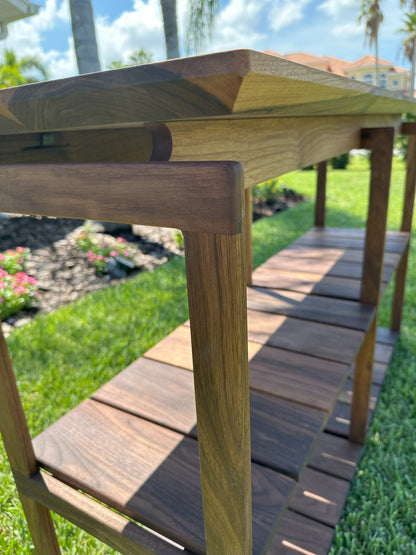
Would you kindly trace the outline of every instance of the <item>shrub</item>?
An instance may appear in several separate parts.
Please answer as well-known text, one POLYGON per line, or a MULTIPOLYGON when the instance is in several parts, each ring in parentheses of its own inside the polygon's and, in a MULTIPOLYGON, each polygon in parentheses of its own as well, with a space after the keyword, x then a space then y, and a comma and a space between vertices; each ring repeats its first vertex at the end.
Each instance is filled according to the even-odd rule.
POLYGON ((268 180, 257 185, 252 188, 253 201, 261 205, 272 204, 278 201, 280 196, 283 194, 285 186, 281 179, 277 178, 268 180))
POLYGON ((349 154, 348 152, 332 158, 330 160, 330 164, 333 169, 346 169, 349 162, 349 154))
POLYGON ((30 276, 25 273, 25 263, 30 254, 30 250, 23 247, 18 247, 14 250, 8 250, 4 253, 0 253, 0 316, 2 320, 6 319, 22 310, 30 307, 37 295, 36 279, 30 276))
POLYGON ((118 237, 117 239, 107 235, 103 237, 93 233, 88 227, 85 227, 83 232, 76 239, 77 245, 79 249, 86 253, 88 261, 93 265, 97 273, 103 274, 107 272, 112 260, 116 264, 131 269, 135 267, 134 258, 137 252, 137 247, 133 244, 127 242, 124 238, 118 237))

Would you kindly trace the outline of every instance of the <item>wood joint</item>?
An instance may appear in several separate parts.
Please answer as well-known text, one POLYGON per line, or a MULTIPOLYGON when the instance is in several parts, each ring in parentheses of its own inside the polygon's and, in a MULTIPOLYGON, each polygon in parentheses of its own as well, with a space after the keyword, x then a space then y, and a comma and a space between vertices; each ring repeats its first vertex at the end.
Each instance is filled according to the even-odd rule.
POLYGON ((395 131, 394 127, 385 127, 381 128, 363 128, 361 131, 360 148, 368 149, 372 150, 380 139, 380 137, 384 137, 389 138, 390 136, 394 138, 395 131))

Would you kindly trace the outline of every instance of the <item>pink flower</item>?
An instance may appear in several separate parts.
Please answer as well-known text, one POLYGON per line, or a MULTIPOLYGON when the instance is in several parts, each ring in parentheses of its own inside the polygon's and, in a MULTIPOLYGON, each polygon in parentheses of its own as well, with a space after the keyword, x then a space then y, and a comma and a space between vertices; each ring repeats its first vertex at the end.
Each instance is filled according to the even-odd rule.
POLYGON ((27 288, 24 286, 20 285, 20 286, 14 288, 14 293, 17 295, 22 294, 22 293, 26 292, 27 288))
POLYGON ((37 282, 36 278, 32 277, 33 276, 28 276, 27 281, 31 284, 36 284, 37 282))
POLYGON ((125 243, 128 241, 122 237, 118 237, 117 240, 117 242, 124 243, 125 243))
POLYGON ((16 251, 20 253, 22 253, 26 251, 27 250, 23 247, 19 247, 21 246, 17 247, 16 246, 16 251))
POLYGON ((4 254, 0 253, 0 261, 3 261, 5 258, 4 254))
POLYGON ((108 247, 109 245, 110 244, 106 241, 103 241, 101 246, 104 248, 108 247))
POLYGON ((7 254, 14 255, 16 254, 16 252, 10 249, 6 251, 7 254))
POLYGON ((112 250, 109 254, 110 257, 116 257, 118 253, 117 252, 113 250, 113 252, 112 250))
POLYGON ((128 257, 130 256, 130 252, 127 250, 125 250, 122 252, 123 256, 128 257))
POLYGON ((0 277, 2 278, 7 276, 8 275, 6 271, 4 269, 0 268, 0 277))
POLYGON ((5 301, 6 300, 2 297, 0 297, 0 304, 4 303, 5 301))
POLYGON ((4 289, 5 288, 5 284, 4 281, 0 281, 0 289, 4 289))

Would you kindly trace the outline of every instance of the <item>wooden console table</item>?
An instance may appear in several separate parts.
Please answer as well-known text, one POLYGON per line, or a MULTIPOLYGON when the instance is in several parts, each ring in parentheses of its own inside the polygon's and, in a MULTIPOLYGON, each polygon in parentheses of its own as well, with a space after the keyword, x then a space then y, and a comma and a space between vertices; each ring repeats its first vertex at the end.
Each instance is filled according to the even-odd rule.
POLYGON ((48 509, 56 511, 125 554, 207 553, 211 555, 236 555, 290 553, 292 548, 319 553, 328 549, 315 538, 331 538, 339 513, 310 514, 303 490, 320 481, 345 498, 352 475, 348 456, 356 462, 366 431, 374 355, 379 367, 387 362, 401 319, 415 188, 416 126, 400 122, 402 112, 416 113, 415 100, 253 51, 236 51, 98 73, 0 91, 0 210, 10 212, 169 226, 184 230, 190 320, 31 442, 5 341, 0 336, 0 428, 38 555, 60 554, 48 509), (319 162, 315 228, 252 273, 251 256, 251 187, 260 181, 319 162), (359 147, 372 149, 369 211, 366 230, 325 229, 325 159, 359 147), (402 229, 385 234, 394 135, 409 133, 408 169, 402 229), (391 331, 376 331, 379 296, 395 272, 396 284, 391 331), (340 396, 353 398, 350 412, 336 403, 340 396), (354 366, 353 387, 347 379, 354 366))

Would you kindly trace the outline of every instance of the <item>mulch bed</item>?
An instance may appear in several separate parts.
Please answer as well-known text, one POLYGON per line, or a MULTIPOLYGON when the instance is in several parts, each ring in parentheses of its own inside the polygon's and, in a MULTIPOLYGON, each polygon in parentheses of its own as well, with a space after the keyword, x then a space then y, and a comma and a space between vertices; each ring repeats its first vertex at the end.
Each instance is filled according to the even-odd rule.
MULTIPOLYGON (((24 311, 9 318, 1 324, 6 335, 15 327, 19 327, 25 324, 38 314, 47 313, 76 300, 87 293, 124 282, 129 277, 119 279, 105 275, 98 275, 83 253, 76 247, 76 236, 82 231, 84 222, 79 220, 15 215, 10 216, 0 215, 0 252, 20 246, 31 248, 31 256, 26 267, 27 273, 37 279, 39 290, 39 298, 31 309, 24 311)), ((115 237, 121 237, 136 245, 139 251, 139 267, 130 273, 129 278, 141 271, 148 271, 165 263, 170 257, 183 254, 183 248, 178 246, 175 230, 170 229, 145 226, 116 226, 109 232, 99 225, 94 228, 95 233, 110 233, 115 237)), ((272 215, 305 200, 291 190, 289 194, 270 205, 254 204, 253 220, 272 215)))

